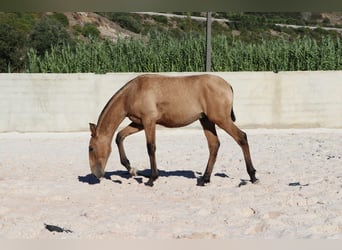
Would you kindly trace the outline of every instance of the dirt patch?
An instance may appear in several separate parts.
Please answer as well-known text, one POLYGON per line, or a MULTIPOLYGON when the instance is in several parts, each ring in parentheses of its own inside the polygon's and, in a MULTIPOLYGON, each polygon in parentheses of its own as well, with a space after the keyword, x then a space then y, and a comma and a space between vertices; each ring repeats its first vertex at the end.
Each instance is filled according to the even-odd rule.
POLYGON ((134 33, 122 28, 117 24, 111 21, 104 17, 92 12, 68 12, 64 13, 67 17, 69 21, 70 26, 73 26, 78 25, 82 26, 87 23, 91 23, 95 25, 98 29, 100 32, 101 37, 110 39, 111 40, 115 41, 119 38, 120 38, 134 37, 138 35, 134 33))

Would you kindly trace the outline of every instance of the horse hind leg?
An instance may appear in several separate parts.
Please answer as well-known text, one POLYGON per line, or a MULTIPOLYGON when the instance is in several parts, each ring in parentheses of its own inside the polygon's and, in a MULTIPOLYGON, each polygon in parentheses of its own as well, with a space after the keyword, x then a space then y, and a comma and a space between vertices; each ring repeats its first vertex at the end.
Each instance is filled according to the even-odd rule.
POLYGON ((207 117, 205 117, 200 119, 200 122, 204 131, 205 135, 207 139, 209 150, 209 157, 205 172, 202 178, 199 179, 197 185, 200 186, 204 186, 205 184, 210 182, 210 177, 212 173, 213 169, 216 160, 218 149, 219 151, 220 144, 219 139, 218 139, 214 123, 210 121, 207 117))
POLYGON ((155 154, 156 150, 156 123, 153 121, 146 121, 145 120, 144 125, 146 140, 147 149, 150 161, 151 173, 149 180, 144 184, 152 187, 154 182, 158 177, 159 176, 157 167, 155 154))
POLYGON ((143 126, 135 123, 130 123, 129 125, 120 131, 117 135, 116 139, 116 143, 118 147, 120 157, 120 161, 123 166, 127 169, 131 176, 136 176, 137 174, 137 169, 131 167, 128 158, 127 158, 123 144, 124 139, 128 136, 136 133, 142 130, 143 128, 143 126))
POLYGON ((240 146, 243 152, 245 162, 246 166, 247 172, 250 177, 251 182, 254 183, 258 182, 258 180, 255 175, 256 171, 254 167, 253 166, 250 154, 249 146, 247 138, 247 134, 238 128, 233 122, 229 120, 229 121, 226 122, 222 124, 223 123, 218 123, 218 125, 230 135, 234 138, 234 139, 240 146))

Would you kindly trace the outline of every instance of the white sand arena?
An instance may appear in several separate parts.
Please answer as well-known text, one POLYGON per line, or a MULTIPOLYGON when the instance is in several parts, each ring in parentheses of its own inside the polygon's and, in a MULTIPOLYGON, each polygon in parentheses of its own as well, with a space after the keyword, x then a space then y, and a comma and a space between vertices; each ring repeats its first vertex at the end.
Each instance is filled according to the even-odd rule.
MULTIPOLYGON (((282 130, 270 129, 255 129, 245 130, 248 136, 252 158, 260 183, 254 185, 249 182, 241 149, 230 136, 218 129, 221 145, 210 183, 204 187, 196 186, 197 179, 204 171, 208 156, 207 142, 201 129, 158 129, 157 134, 157 160, 160 176, 152 188, 144 185, 147 180, 144 176, 129 178, 127 172, 120 163, 116 146, 113 141, 113 151, 107 165, 107 178, 98 183, 91 177, 88 162, 88 151, 89 133, 0 133, 0 238, 57 238, 170 239, 181 238, 252 239, 275 238, 289 239, 306 238, 342 238, 342 129, 286 129, 282 130), (50 232, 44 227, 44 223, 61 227, 72 232, 50 232)), ((144 175, 148 174, 149 164, 144 134, 140 133, 127 138, 125 142, 127 155, 133 166, 141 170, 144 175)))

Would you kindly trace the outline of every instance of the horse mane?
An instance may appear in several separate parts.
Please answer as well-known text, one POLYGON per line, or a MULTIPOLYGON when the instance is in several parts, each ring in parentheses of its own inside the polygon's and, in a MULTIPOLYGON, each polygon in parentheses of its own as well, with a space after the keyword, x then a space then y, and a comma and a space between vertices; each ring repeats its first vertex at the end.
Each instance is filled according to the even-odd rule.
POLYGON ((101 121, 106 112, 111 106, 118 97, 121 96, 125 88, 126 88, 132 83, 135 78, 128 82, 117 91, 109 100, 104 107, 99 116, 98 120, 97 125, 100 124, 101 121))

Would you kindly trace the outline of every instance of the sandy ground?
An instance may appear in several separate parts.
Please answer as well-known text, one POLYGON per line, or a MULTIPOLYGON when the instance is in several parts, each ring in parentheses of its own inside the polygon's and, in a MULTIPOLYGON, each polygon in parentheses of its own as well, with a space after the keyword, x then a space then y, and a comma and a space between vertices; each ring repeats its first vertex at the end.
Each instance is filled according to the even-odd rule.
MULTIPOLYGON (((26 134, 12 133, 0 134, 0 238, 31 238, 38 239, 83 238, 146 239, 208 239, 280 238, 284 239, 313 238, 342 238, 342 130, 336 129, 279 130, 271 129, 256 129, 246 130, 250 145, 252 157, 260 184, 251 184, 248 179, 241 150, 231 137, 218 130, 221 146, 210 184, 204 187, 196 187, 197 179, 204 171, 208 156, 207 143, 202 131, 195 129, 159 129, 157 133, 157 160, 161 175, 152 188, 144 185, 147 180, 143 175, 131 179, 119 161, 115 144, 106 169, 108 179, 103 179, 98 183, 91 177, 88 162, 88 149, 89 133, 30 133, 26 134), (44 223, 61 227, 73 232, 51 232, 44 228, 44 223)), ((130 136, 125 142, 128 157, 133 165, 147 175, 149 167, 145 144, 144 133, 130 136)))

